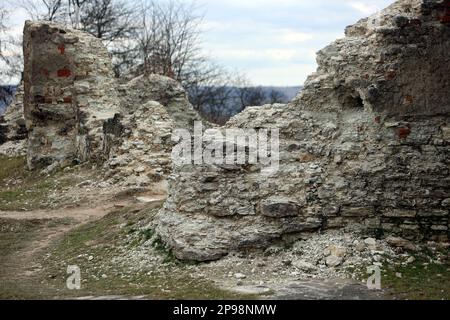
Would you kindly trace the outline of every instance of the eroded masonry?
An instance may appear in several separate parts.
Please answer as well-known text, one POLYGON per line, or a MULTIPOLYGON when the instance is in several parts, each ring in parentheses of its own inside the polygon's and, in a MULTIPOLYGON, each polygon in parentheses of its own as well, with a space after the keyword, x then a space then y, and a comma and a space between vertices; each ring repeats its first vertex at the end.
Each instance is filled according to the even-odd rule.
POLYGON ((31 169, 52 168, 91 161, 106 169, 107 178, 126 185, 150 186, 155 182, 168 179, 168 198, 152 226, 179 259, 203 261, 218 259, 230 252, 265 248, 275 243, 295 241, 326 229, 340 228, 371 233, 381 237, 393 234, 412 240, 449 240, 450 173, 450 0, 401 0, 386 9, 347 28, 345 38, 336 41, 318 53, 318 70, 308 78, 304 89, 291 104, 247 108, 221 128, 263 128, 280 130, 280 170, 262 172, 260 165, 173 165, 171 159, 172 133, 175 128, 190 128, 200 117, 191 106, 183 89, 174 80, 156 75, 145 75, 120 85, 113 78, 110 58, 100 40, 81 32, 46 22, 27 22, 24 31, 25 70, 23 91, 19 90, 15 103, 0 126, 0 144, 15 146, 22 140, 27 149, 28 164, 31 169))
POLYGON ((450 40, 449 1, 401 0, 381 12, 347 28, 345 38, 336 41, 318 53, 318 70, 308 78, 304 89, 294 101, 286 106, 268 106, 248 109, 229 121, 225 127, 280 128, 281 157, 280 170, 270 175, 263 175, 257 166, 251 165, 229 167, 199 166, 177 167, 169 179, 169 197, 155 224, 160 235, 180 259, 197 260, 214 260, 232 251, 267 247, 275 242, 289 242, 325 229, 340 228, 366 230, 380 236, 396 234, 408 239, 422 240, 426 239, 449 240, 450 179, 450 40))

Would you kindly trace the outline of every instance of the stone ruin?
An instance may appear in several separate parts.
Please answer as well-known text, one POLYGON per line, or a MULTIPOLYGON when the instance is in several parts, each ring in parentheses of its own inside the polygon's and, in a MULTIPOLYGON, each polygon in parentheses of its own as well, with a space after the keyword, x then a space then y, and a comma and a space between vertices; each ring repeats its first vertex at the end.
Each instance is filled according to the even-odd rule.
POLYGON ((411 240, 449 240, 450 174, 450 0, 400 0, 386 9, 347 28, 345 38, 336 41, 318 53, 318 70, 308 78, 304 89, 292 103, 249 108, 229 121, 221 130, 229 128, 278 128, 280 132, 280 165, 278 171, 263 172, 261 166, 253 164, 220 166, 172 164, 170 156, 173 145, 171 135, 174 128, 190 128, 195 120, 200 120, 180 85, 171 79, 155 75, 146 75, 119 85, 113 77, 110 58, 101 41, 80 31, 66 29, 50 22, 27 22, 24 31, 25 68, 23 117, 20 90, 0 129, 1 145, 21 140, 27 135, 27 156, 30 169, 45 168, 49 169, 81 162, 93 162, 103 166, 109 179, 119 184, 144 186, 168 178, 169 197, 154 221, 154 227, 161 238, 180 260, 206 261, 218 259, 231 252, 265 248, 277 243, 288 243, 328 229, 358 230, 382 237, 392 234, 411 240))
POLYGON ((179 259, 205 261, 218 259, 231 252, 264 248, 277 243, 288 243, 327 229, 343 228, 373 233, 378 237, 394 234, 410 240, 449 240, 450 179, 450 0, 400 0, 386 9, 347 28, 345 38, 336 41, 318 53, 318 70, 308 78, 304 89, 293 102, 285 106, 268 106, 249 108, 229 121, 224 128, 280 128, 280 169, 270 174, 262 174, 260 166, 251 164, 230 166, 184 165, 175 167, 169 179, 169 198, 155 220, 155 227, 162 239, 179 259))
POLYGON ((24 81, 17 91, 14 102, 8 109, 0 126, 1 153, 19 155, 26 151, 29 168, 50 170, 78 163, 89 162, 101 165, 105 168, 107 178, 111 178, 114 183, 137 186, 145 186, 163 179, 171 170, 170 152, 172 147, 171 134, 174 127, 190 128, 200 117, 190 104, 183 88, 175 80, 157 75, 144 75, 120 85, 113 75, 110 56, 100 40, 86 33, 66 28, 52 22, 33 22, 27 21, 24 28, 24 56, 25 60, 24 81))
POLYGON ((15 93, 13 102, 10 104, 5 113, 0 119, 0 143, 1 147, 0 154, 11 155, 17 156, 26 154, 26 147, 25 143, 28 133, 24 117, 23 105, 24 93, 24 87, 22 82, 18 87, 15 93))
POLYGON ((24 111, 28 132, 28 164, 30 169, 71 164, 76 162, 104 160, 108 147, 105 143, 103 125, 112 122, 120 111, 109 54, 101 41, 80 31, 74 30, 70 32, 54 24, 27 21, 24 30, 24 86, 25 90, 24 111))

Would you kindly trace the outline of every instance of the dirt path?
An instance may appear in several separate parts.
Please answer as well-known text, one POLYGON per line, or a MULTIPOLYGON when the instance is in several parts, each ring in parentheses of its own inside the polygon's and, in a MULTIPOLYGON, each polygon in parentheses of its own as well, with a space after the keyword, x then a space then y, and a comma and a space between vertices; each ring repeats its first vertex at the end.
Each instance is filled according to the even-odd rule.
POLYGON ((0 262, 0 282, 3 288, 12 288, 12 292, 0 292, 7 297, 15 297, 16 293, 31 294, 41 292, 36 275, 45 268, 41 263, 43 257, 48 253, 48 249, 50 245, 62 237, 68 232, 84 224, 101 219, 106 215, 114 210, 126 207, 141 208, 147 203, 153 201, 162 201, 160 196, 146 198, 144 202, 140 202, 133 199, 124 200, 117 202, 105 203, 92 207, 67 208, 63 209, 53 210, 17 211, 0 211, 0 219, 7 219, 11 225, 18 223, 30 223, 37 226, 33 231, 30 231, 25 239, 20 238, 21 246, 18 250, 4 256, 0 262))
POLYGON ((44 219, 72 219, 79 224, 94 220, 100 219, 108 213, 116 209, 133 206, 138 206, 147 203, 164 200, 164 196, 158 196, 144 197, 142 196, 143 202, 140 202, 134 199, 128 199, 121 201, 98 204, 73 208, 65 208, 53 210, 16 211, 0 211, 0 218, 21 220, 44 219))
POLYGON ((22 211, 0 211, 0 218, 22 220, 45 219, 71 219, 77 222, 77 223, 81 223, 95 219, 98 219, 102 217, 114 208, 114 206, 108 205, 104 205, 99 207, 91 208, 78 208, 51 210, 22 211))

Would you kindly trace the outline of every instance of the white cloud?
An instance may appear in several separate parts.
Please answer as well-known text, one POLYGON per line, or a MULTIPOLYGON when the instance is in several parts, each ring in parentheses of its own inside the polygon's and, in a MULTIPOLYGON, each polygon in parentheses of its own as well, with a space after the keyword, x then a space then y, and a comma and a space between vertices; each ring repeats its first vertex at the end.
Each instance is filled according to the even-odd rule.
POLYGON ((210 52, 212 57, 216 59, 230 61, 239 61, 242 63, 262 62, 268 64, 274 64, 282 62, 285 63, 294 62, 299 60, 304 61, 309 61, 314 62, 316 54, 314 49, 309 48, 287 49, 278 48, 276 47, 264 49, 257 49, 245 48, 237 49, 222 47, 215 47, 210 52))
POLYGON ((293 65, 282 67, 270 67, 270 66, 263 68, 250 68, 245 70, 245 73, 257 84, 269 85, 278 86, 283 86, 302 85, 306 79, 308 75, 316 70, 316 66, 309 64, 300 64, 298 65, 293 65))
POLYGON ((215 51, 214 57, 223 59, 244 60, 254 61, 259 60, 259 61, 264 60, 268 62, 273 61, 288 61, 292 59, 297 55, 297 51, 292 49, 282 49, 274 48, 272 49, 266 49, 262 50, 252 49, 224 49, 215 51))
POLYGON ((281 42, 288 44, 296 44, 304 42, 309 40, 313 38, 314 36, 313 34, 309 33, 297 32, 293 30, 283 30, 279 35, 281 42))
POLYGON ((308 1, 310 0, 275 0, 277 1, 271 0, 222 0, 222 3, 227 5, 230 6, 242 8, 257 8, 261 7, 274 6, 278 7, 285 6, 298 5, 299 3, 308 1))

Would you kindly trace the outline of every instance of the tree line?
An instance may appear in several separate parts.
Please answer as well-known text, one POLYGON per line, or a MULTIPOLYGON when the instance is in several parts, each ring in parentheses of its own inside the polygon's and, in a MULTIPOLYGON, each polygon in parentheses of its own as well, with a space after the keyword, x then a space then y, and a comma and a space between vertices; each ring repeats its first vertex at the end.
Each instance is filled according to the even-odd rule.
MULTIPOLYGON (((286 102, 282 93, 274 89, 270 93, 262 92, 262 88, 253 86, 246 77, 238 72, 231 72, 203 54, 200 38, 202 24, 204 16, 195 2, 183 2, 176 0, 137 0, 133 1, 121 0, 18 0, 18 6, 25 9, 31 19, 51 21, 82 30, 102 40, 111 54, 115 75, 119 78, 130 78, 145 74, 158 74, 170 77, 180 82, 188 93, 191 103, 213 122, 223 122, 225 113, 220 110, 230 109, 232 103, 237 113, 249 106, 260 105, 265 102, 273 103, 286 102)), ((1 50, 2 46, 7 47, 0 40, 0 59, 6 64, 9 76, 20 73, 21 63, 1 50)), ((0 8, 0 39, 7 33, 7 10, 0 8)), ((20 39, 8 39, 8 46, 20 45, 20 39)))

